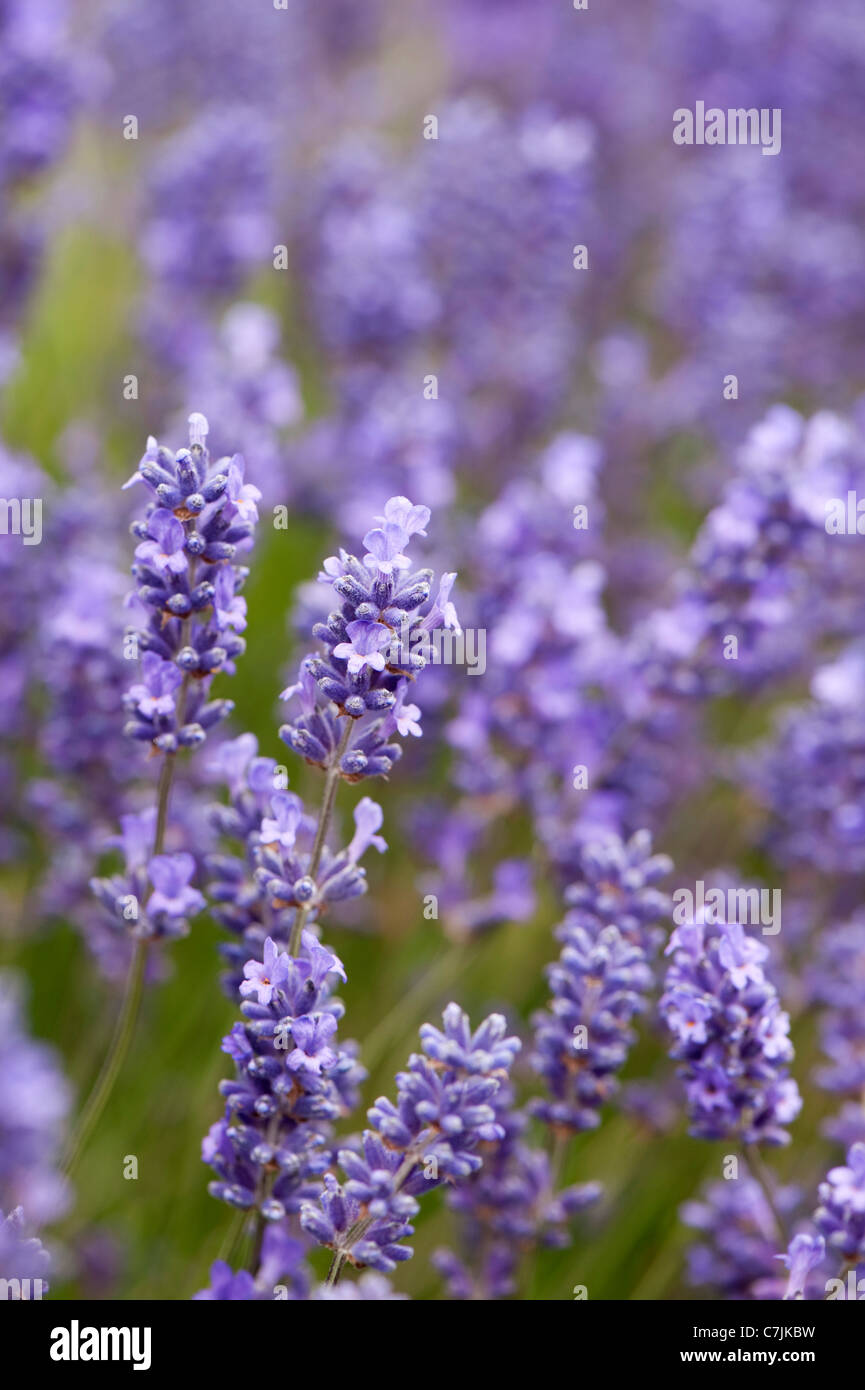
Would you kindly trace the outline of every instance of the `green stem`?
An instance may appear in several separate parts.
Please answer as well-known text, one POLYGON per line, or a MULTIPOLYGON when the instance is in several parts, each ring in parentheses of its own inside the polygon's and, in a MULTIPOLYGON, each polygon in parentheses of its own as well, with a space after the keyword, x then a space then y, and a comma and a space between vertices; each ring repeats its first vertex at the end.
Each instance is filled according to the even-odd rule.
MULTIPOLYGON (((123 999, 111 1042, 96 1081, 89 1095, 68 1146, 64 1168, 67 1176, 71 1175, 93 1130, 101 1117, 127 1056, 134 1033, 143 993, 148 944, 147 939, 138 939, 134 943, 123 999)), ((176 754, 166 754, 161 768, 157 796, 157 814, 153 856, 162 853, 176 760, 176 754)), ((182 708, 179 699, 178 712, 182 708)))
POLYGON ((142 995, 147 951, 147 942, 140 940, 135 942, 122 1005, 115 1027, 113 1038, 99 1075, 81 1115, 75 1132, 70 1141, 65 1162, 66 1175, 71 1175, 86 1144, 106 1105, 128 1052, 134 1030, 142 995))
POLYGON ((752 1175, 761 1188, 766 1199, 767 1204, 776 1224, 779 1237, 783 1243, 785 1236, 784 1222, 776 1202, 774 1187, 771 1175, 755 1145, 745 1145, 746 1164, 752 1175))
MULTIPOLYGON (((308 876, 314 879, 320 863, 328 831, 330 827, 340 776, 340 764, 348 746, 354 722, 350 718, 346 718, 346 723, 339 744, 327 769, 324 793, 309 865, 307 871, 308 876)), ((289 942, 289 956, 296 957, 300 948, 302 932, 310 910, 307 904, 297 910, 289 942)))
MULTIPOLYGON (((376 1219, 372 1216, 366 1216, 359 1219, 349 1230, 345 1239, 344 1246, 335 1252, 325 1282, 327 1287, 334 1287, 338 1282, 349 1256, 349 1251, 354 1244, 369 1228, 376 1219)), ((412 1150, 405 1157, 394 1177, 394 1192, 399 1191, 417 1164, 421 1151, 412 1150)))

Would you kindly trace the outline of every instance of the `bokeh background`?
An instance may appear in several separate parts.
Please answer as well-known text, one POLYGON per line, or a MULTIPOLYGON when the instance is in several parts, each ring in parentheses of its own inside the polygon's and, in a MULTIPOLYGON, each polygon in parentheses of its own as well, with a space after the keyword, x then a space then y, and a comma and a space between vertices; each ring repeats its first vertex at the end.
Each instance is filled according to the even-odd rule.
MULTIPOLYGON (((309 583, 338 544, 353 548, 392 493, 431 506, 430 563, 460 573, 455 594, 464 621, 488 629, 487 674, 441 669, 421 694, 426 726, 377 796, 390 849, 369 868, 369 897, 328 932, 347 969, 345 1034, 359 1040, 369 1074, 363 1102, 388 1093, 421 1025, 454 997, 476 1017, 498 1008, 522 1031, 542 1004, 575 845, 600 828, 628 834, 645 825, 677 866, 669 886, 722 872, 783 889, 787 927, 771 948, 783 1001, 794 1015, 795 1073, 806 1101, 789 1148, 770 1155, 774 1173, 810 1194, 839 1147, 821 1128, 840 1102, 811 1080, 820 1057, 821 1012, 806 984, 821 929, 855 911, 862 866, 859 728, 845 725, 827 759, 782 743, 777 710, 809 711, 814 670, 854 642, 861 626, 856 542, 804 553, 743 612, 716 517, 730 516, 765 458, 812 521, 834 479, 857 476, 857 404, 864 384, 865 17, 855 0, 791 6, 784 0, 630 0, 577 12, 568 0, 323 0, 33 4, 0 5, 2 494, 44 497, 44 542, 29 549, 1 536, 4 820, 0 962, 22 985, 23 1028, 52 1046, 73 1097, 85 1094, 110 1035, 120 987, 93 952, 86 879, 109 864, 117 809, 147 783, 148 768, 119 738, 124 594, 134 499, 120 491, 152 434, 178 448, 190 409, 207 414, 214 453, 241 451, 264 500, 248 585, 247 651, 219 691, 234 698, 233 733, 251 730, 312 806, 320 784, 278 741, 279 695, 304 648, 309 583), (782 108, 783 149, 675 147, 672 112, 695 104, 782 108), (784 815, 813 801, 827 766, 849 815, 837 835, 822 820, 804 849, 784 815), (744 656, 734 676, 707 648, 735 620, 744 656), (737 755, 760 747, 776 772, 748 782, 737 755), (692 641, 686 624, 709 589, 717 608, 692 641), (573 789, 571 768, 589 766, 591 794, 573 789), (425 892, 440 894, 439 920, 423 918, 425 892), (589 505, 589 530, 574 531, 574 505, 589 505)), ((209 1196, 199 1141, 219 1114, 220 1040, 237 1013, 218 985, 220 931, 205 912, 166 955, 165 978, 148 990, 132 1053, 73 1185, 41 1233, 56 1258, 52 1297, 186 1299, 203 1286, 233 1217, 209 1196), (139 1157, 138 1181, 121 1179, 126 1154, 139 1157)), ((623 1076, 643 1086, 568 1147, 565 1177, 604 1182, 604 1201, 578 1221, 568 1249, 532 1252, 522 1265, 518 1297, 650 1299, 726 1296, 723 1287, 688 1283, 689 1230, 678 1212, 719 1171, 721 1147, 690 1138, 665 1039, 650 1010, 623 1076)), ((399 1288, 417 1299, 447 1296, 429 1255, 454 1237, 454 1219, 439 1193, 426 1201, 399 1288)), ((46 1122, 46 1161, 65 1106, 46 1122)))

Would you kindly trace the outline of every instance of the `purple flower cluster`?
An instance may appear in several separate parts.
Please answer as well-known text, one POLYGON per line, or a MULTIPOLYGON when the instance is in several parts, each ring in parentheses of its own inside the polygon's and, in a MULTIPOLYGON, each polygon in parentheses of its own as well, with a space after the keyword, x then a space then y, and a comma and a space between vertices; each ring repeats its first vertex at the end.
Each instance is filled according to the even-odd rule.
POLYGON ((575 1214, 595 1202, 601 1195, 600 1183, 583 1183, 557 1191, 550 1154, 527 1143, 528 1116, 516 1108, 513 1086, 503 1082, 491 1101, 503 1134, 497 1142, 485 1145, 483 1166, 478 1172, 452 1189, 447 1203, 458 1219, 459 1253, 445 1248, 434 1253, 433 1264, 446 1281, 449 1297, 460 1300, 510 1298, 517 1292, 521 1264, 528 1252, 540 1248, 564 1248, 571 1240, 570 1226, 575 1214))
POLYGON ((651 836, 642 831, 626 843, 614 837, 584 845, 580 859, 581 878, 565 892, 571 909, 555 935, 564 943, 559 960, 546 971, 554 999, 533 1018, 535 1040, 531 1064, 544 1081, 551 1096, 531 1101, 530 1112, 556 1129, 569 1133, 598 1126, 601 1108, 617 1089, 617 1077, 635 1037, 631 1022, 646 1009, 646 997, 653 984, 651 959, 659 943, 656 922, 668 908, 669 898, 653 885, 671 869, 667 856, 651 854, 651 836))
POLYGON ((530 1111, 557 1130, 576 1131, 592 1128, 600 1124, 600 1109, 616 1090, 618 1074, 636 1037, 630 1023, 643 1010, 654 978, 642 948, 629 942, 616 926, 608 925, 595 935, 582 927, 565 923, 556 933, 564 943, 559 960, 546 972, 553 995, 551 1006, 533 1018, 535 1042, 531 1065, 544 1080, 552 1098, 533 1100, 530 1111))
POLYGON ((370 797, 362 797, 353 810, 354 833, 343 849, 335 850, 326 842, 317 843, 317 824, 296 794, 283 790, 285 775, 273 759, 257 756, 257 742, 251 734, 223 743, 211 765, 211 772, 227 781, 230 797, 228 805, 218 804, 211 808, 211 824, 227 846, 206 856, 205 865, 214 918, 237 939, 220 946, 221 953, 231 967, 224 982, 232 998, 240 982, 240 971, 251 954, 259 954, 267 936, 287 947, 300 910, 305 923, 314 923, 329 906, 366 893, 366 873, 360 860, 371 847, 382 853, 387 844, 379 832, 384 817, 381 809, 370 797), (243 854, 230 851, 242 845, 243 854))
POLYGON ((846 1266, 865 1261, 865 1143, 857 1143, 850 1148, 845 1165, 832 1168, 818 1190, 820 1204, 815 1213, 814 1220, 818 1230, 831 1250, 839 1252, 846 1266))
POLYGON ((4 203, 3 225, 0 234, 0 280, 4 289, 0 309, 0 383, 6 378, 10 358, 15 356, 14 333, 35 279, 43 241, 31 215, 14 206, 16 194, 32 179, 58 160, 68 141, 78 99, 76 61, 71 55, 65 0, 55 0, 37 12, 23 0, 6 0, 0 11, 0 190, 4 203))
POLYGON ((824 1123, 825 1133, 846 1147, 865 1140, 865 1113, 861 1099, 865 1090, 865 1020, 862 1006, 865 975, 865 921, 860 914, 848 921, 831 927, 822 933, 807 984, 808 999, 821 1007, 820 1038, 825 1060, 813 1075, 816 1083, 828 1092, 846 1099, 838 1115, 824 1123))
POLYGON ((397 496, 386 502, 384 514, 364 537, 365 553, 362 561, 344 551, 326 560, 319 580, 331 586, 341 605, 312 630, 324 653, 305 657, 296 683, 283 692, 283 699, 298 697, 302 712, 280 729, 280 737, 308 762, 323 767, 338 766, 340 775, 352 782, 388 773, 402 751, 393 736, 420 735, 420 709, 409 700, 411 685, 429 659, 430 634, 438 628, 460 629, 450 594, 455 574, 442 574, 436 596, 431 600, 433 573, 427 569, 413 571, 405 551, 413 535, 425 535, 430 510, 397 496))
POLYGON ((21 1292, 21 1280, 42 1280, 41 1292, 48 1291, 46 1276, 51 1261, 33 1230, 60 1217, 67 1207, 69 1192, 59 1169, 59 1153, 71 1100, 69 1089, 52 1049, 28 1036, 17 981, 10 975, 0 975, 0 1280, 12 1281, 6 1287, 6 1299, 40 1297, 40 1293, 21 1292))
POLYGON ((309 1292, 308 1274, 305 1267, 305 1248, 303 1242, 291 1237, 280 1225, 270 1224, 264 1232, 258 1268, 254 1276, 246 1268, 234 1273, 224 1260, 216 1260, 210 1269, 210 1285, 193 1296, 193 1301, 267 1301, 275 1298, 297 1300, 307 1299, 309 1292))
POLYGON ((18 989, 13 977, 0 975, 0 1204, 8 1211, 23 1204, 29 1221, 42 1223, 63 1213, 68 1197, 66 1185, 58 1171, 59 1151, 70 1106, 70 1091, 51 1048, 31 1038, 26 1031, 18 989))
MULTIPOLYGON (((688 1248, 688 1278, 691 1285, 709 1290, 715 1295, 730 1300, 755 1299, 777 1300, 783 1296, 785 1281, 778 1266, 778 1232, 773 1212, 759 1183, 748 1176, 709 1184, 700 1198, 685 1203, 679 1211, 683 1223, 699 1233, 699 1240, 688 1248)), ((800 1210, 802 1193, 794 1187, 782 1187, 775 1192, 774 1206, 785 1221, 794 1221, 800 1210)), ((808 1297, 822 1297, 822 1283, 814 1275, 808 1282, 808 1297)), ((801 1242, 802 1235, 793 1238, 801 1242)))
POLYGON ((848 648, 833 662, 818 668, 812 681, 813 700, 780 712, 772 738, 744 771, 757 796, 772 815, 765 832, 766 844, 782 863, 840 876, 860 874, 865 864, 865 760, 865 729, 862 701, 865 690, 865 657, 858 644, 848 648))
POLYGON ((365 1074, 356 1062, 354 1047, 337 1043, 336 1030, 344 1008, 333 996, 335 976, 346 977, 340 961, 307 930, 297 957, 291 957, 269 938, 264 943, 261 960, 247 961, 240 989, 244 1021, 236 1023, 221 1045, 235 1063, 236 1077, 220 1084, 225 1100, 225 1116, 212 1126, 202 1146, 202 1158, 218 1175, 208 1188, 213 1196, 243 1210, 255 1208, 266 1222, 278 1222, 316 1193, 317 1180, 331 1162, 329 1139, 332 1123, 357 1104, 357 1088, 365 1074))
POLYGON ((807 421, 787 406, 775 406, 751 432, 736 458, 734 472, 719 503, 709 513, 692 546, 688 567, 676 577, 678 594, 672 607, 657 609, 635 633, 633 660, 652 686, 678 696, 703 697, 746 686, 751 689, 786 673, 828 624, 826 606, 818 601, 821 591, 836 596, 836 569, 825 527, 825 503, 834 496, 846 495, 856 437, 848 423, 824 413, 807 421), (738 645, 732 658, 728 639, 733 637, 738 645))
POLYGON ((205 901, 192 882, 198 869, 191 848, 200 850, 201 832, 189 822, 185 828, 187 848, 171 853, 164 852, 173 760, 181 749, 201 746, 210 730, 231 712, 232 701, 208 698, 212 679, 219 671, 233 672, 234 658, 245 649, 246 604, 239 592, 249 571, 234 559, 250 547, 257 516, 258 489, 244 482, 244 460, 238 455, 211 466, 206 446, 207 420, 201 415, 190 416, 190 447, 175 454, 152 439, 130 484, 142 481, 155 498, 131 528, 138 541, 132 570, 137 586, 129 601, 146 622, 146 627, 129 627, 124 638, 124 654, 141 657, 141 679, 130 685, 121 700, 128 717, 123 734, 162 755, 156 805, 121 815, 121 833, 103 846, 121 848, 125 862, 120 872, 90 882, 104 913, 94 928, 94 944, 109 970, 119 942, 181 936, 205 901))
POLYGON ((121 932, 126 939, 145 940, 182 937, 188 932, 189 920, 205 907, 204 896, 191 884, 197 870, 194 855, 185 851, 170 854, 154 852, 157 818, 156 808, 151 808, 146 811, 121 815, 121 833, 107 843, 121 849, 124 861, 122 870, 111 876, 91 879, 91 889, 104 910, 105 927, 110 939, 103 944, 92 942, 98 954, 107 952, 109 962, 111 947, 110 934, 121 932))
POLYGON ((51 1263, 50 1255, 37 1237, 28 1234, 23 1209, 19 1205, 6 1215, 0 1207, 0 1280, 6 1281, 5 1296, 7 1301, 17 1301, 23 1298, 40 1297, 49 1290, 47 1276, 51 1263), (38 1281, 34 1290, 32 1285, 22 1287, 22 1281, 38 1281))
POLYGON ((402 1242, 414 1232, 410 1221, 419 1209, 416 1199, 444 1182, 460 1182, 482 1168, 482 1146, 504 1138, 504 1129, 496 1118, 495 1097, 506 1080, 521 1042, 507 1033, 504 1017, 493 1013, 473 1033, 467 1016, 453 1003, 444 1011, 442 1031, 426 1023, 420 1031, 423 1054, 412 1054, 406 1071, 397 1074, 397 1103, 381 1097, 367 1113, 372 1127, 364 1132, 361 1150, 341 1149, 337 1158, 347 1177, 343 1185, 329 1172, 317 1204, 308 1201, 301 1210, 301 1225, 315 1241, 333 1250, 337 1270, 346 1261, 387 1273, 413 1254, 402 1242))
POLYGON ((706 1139, 734 1138, 745 1144, 786 1144, 790 1138, 785 1128, 798 1114, 802 1104, 796 1083, 787 1073, 794 1052, 789 1037, 789 1018, 780 1007, 777 992, 763 970, 768 948, 746 934, 741 924, 695 921, 675 928, 666 951, 672 955, 660 1008, 674 1040, 671 1055, 682 1063, 680 1074, 685 1081, 691 1134, 706 1139))
POLYGON ((153 497, 144 518, 132 526, 138 543, 133 571, 137 587, 135 597, 149 619, 146 629, 130 629, 128 636, 142 654, 142 679, 130 688, 124 703, 130 717, 125 732, 167 754, 203 743, 207 731, 231 711, 231 701, 207 699, 211 679, 219 670, 233 671, 233 659, 245 649, 241 633, 246 625, 246 603, 239 593, 248 570, 234 562, 235 555, 249 548, 257 519, 258 489, 244 481, 244 462, 240 454, 211 465, 205 442, 209 426, 203 415, 190 416, 190 445, 175 454, 152 438, 131 482, 143 481, 153 497))

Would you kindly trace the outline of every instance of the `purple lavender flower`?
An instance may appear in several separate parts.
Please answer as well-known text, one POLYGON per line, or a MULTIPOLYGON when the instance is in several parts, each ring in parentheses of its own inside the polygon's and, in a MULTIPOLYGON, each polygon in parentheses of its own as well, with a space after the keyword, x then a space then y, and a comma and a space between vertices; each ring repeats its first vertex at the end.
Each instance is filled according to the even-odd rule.
POLYGON ((865 921, 860 914, 821 933, 807 985, 807 997, 821 1006, 820 1035, 825 1061, 813 1074, 817 1084, 831 1093, 847 1098, 848 1103, 824 1126, 826 1134, 847 1147, 865 1139, 865 1115, 861 1102, 865 1084, 865 1021, 863 1017, 863 999, 865 995, 865 921))
POLYGON ((148 850, 146 859, 141 858, 145 836, 153 834, 156 814, 150 810, 137 815, 123 817, 124 831, 122 842, 126 858, 124 870, 108 877, 91 879, 91 890, 104 911, 103 918, 105 930, 126 940, 143 941, 178 938, 188 934, 188 918, 196 915, 205 905, 204 896, 189 883, 196 870, 195 858, 187 852, 153 855, 148 850))
POLYGON ((812 865, 826 874, 859 874, 865 864, 865 816, 862 809, 863 785, 861 754, 865 732, 862 709, 865 673, 859 646, 846 650, 838 660, 818 668, 811 683, 815 700, 780 711, 772 739, 749 760, 744 775, 771 815, 765 835, 767 845, 782 863, 794 866, 812 865))
POLYGON ((187 852, 173 855, 158 855, 151 858, 147 867, 154 890, 147 903, 148 914, 155 916, 161 914, 174 918, 183 918, 194 914, 204 906, 204 899, 198 891, 190 887, 190 881, 195 871, 195 860, 187 852))
POLYGON ((811 1272, 822 1264, 825 1258, 825 1243, 822 1236, 814 1236, 807 1233, 798 1233, 792 1239, 785 1255, 779 1256, 789 1271, 789 1279, 784 1295, 785 1300, 803 1299, 811 1272))
POLYGON ((586 840, 580 850, 574 879, 565 890, 564 896, 569 908, 568 922, 591 930, 610 924, 615 925, 626 939, 652 953, 664 937, 657 925, 670 908, 670 896, 655 885, 672 871, 672 861, 668 855, 652 853, 652 836, 644 829, 637 832, 626 841, 611 833, 586 840))
POLYGON ((565 942, 558 962, 547 971, 554 998, 549 1009, 534 1015, 535 1047, 530 1061, 551 1092, 551 1100, 537 1099, 531 1102, 530 1112, 558 1130, 577 1131, 598 1126, 600 1109, 616 1090, 616 1074, 623 1065, 635 1036, 630 1021, 647 1007, 645 997, 654 980, 643 949, 628 940, 615 926, 606 926, 597 934, 566 921, 556 934, 565 942))
POLYGON ((424 263, 420 247, 421 231, 417 210, 410 201, 405 173, 381 148, 354 137, 331 153, 314 185, 304 220, 302 258, 312 297, 313 318, 329 351, 341 362, 377 361, 390 364, 436 324, 440 310, 439 298, 428 267, 424 263))
POLYGON ((50 1256, 39 1239, 26 1233, 27 1229, 23 1208, 18 1206, 6 1215, 0 1207, 0 1280, 5 1281, 5 1295, 7 1300, 13 1301, 41 1296, 49 1290, 47 1278, 51 1262, 50 1256))
POLYGON ((76 103, 76 83, 74 67, 68 58, 65 3, 53 4, 37 17, 22 0, 8 0, 0 17, 0 153, 0 186, 5 188, 38 172, 57 159, 66 144, 76 103))
POLYGON ((136 599, 149 616, 148 628, 129 631, 142 651, 143 682, 132 686, 125 702, 131 718, 125 729, 129 737, 151 743, 165 755, 202 743, 208 730, 231 711, 231 701, 207 699, 211 679, 220 669, 233 670, 233 658, 245 649, 237 630, 245 625, 245 609, 237 594, 248 571, 234 563, 235 553, 249 547, 254 528, 256 489, 242 483, 242 460, 223 460, 211 470, 205 442, 209 427, 203 415, 190 416, 190 447, 175 455, 152 439, 131 482, 143 481, 157 500, 132 528, 140 540, 133 569, 137 584, 136 599))
POLYGON ((62 1215, 68 1200, 67 1187, 58 1170, 59 1150, 70 1105, 69 1089, 51 1049, 27 1035, 19 994, 14 978, 0 974, 0 1203, 7 1212, 23 1203, 30 1221, 41 1223, 62 1215))
POLYGON ((814 1217, 817 1228, 831 1249, 839 1252, 846 1263, 855 1264, 865 1260, 865 1143, 856 1143, 848 1152, 846 1165, 832 1168, 818 1190, 820 1203, 814 1217))
POLYGON ((651 960, 658 943, 657 919, 668 909, 669 897, 653 885, 671 869, 667 856, 651 854, 651 836, 642 830, 626 844, 613 835, 584 844, 579 857, 580 878, 565 891, 570 910, 555 935, 564 943, 559 961, 546 972, 554 995, 548 1009, 534 1016, 535 1047, 530 1061, 551 1092, 551 1099, 534 1099, 530 1112, 565 1133, 596 1127, 603 1104, 617 1090, 617 1078, 635 1038, 631 1021, 646 1008, 646 997, 653 983, 651 960))
POLYGON ((450 1297, 457 1299, 494 1299, 510 1297, 516 1294, 521 1262, 528 1252, 541 1248, 561 1248, 568 1244, 573 1216, 600 1198, 602 1188, 596 1183, 579 1184, 556 1192, 551 1159, 545 1150, 532 1147, 527 1141, 528 1116, 516 1108, 513 1087, 503 1080, 491 1103, 503 1137, 483 1145, 483 1166, 478 1172, 452 1188, 447 1202, 459 1220, 459 1254, 451 1250, 438 1250, 433 1257, 433 1265, 445 1279, 450 1297))
POLYGON ((493 1014, 474 1032, 459 1006, 452 1004, 444 1011, 442 1031, 428 1024, 420 1029, 424 1055, 412 1055, 408 1070, 397 1075, 398 1104, 381 1097, 367 1114, 374 1128, 364 1131, 362 1153, 343 1148, 337 1157, 348 1178, 343 1186, 329 1173, 317 1204, 308 1201, 301 1209, 301 1224, 309 1236, 334 1251, 333 1283, 346 1260, 387 1274, 413 1253, 402 1241, 414 1232, 410 1223, 419 1206, 415 1199, 445 1181, 460 1182, 482 1167, 481 1146, 505 1137, 496 1115, 494 1097, 506 1080, 521 1043, 506 1035, 505 1019, 493 1014))
MULTIPOLYGON (((680 1209, 680 1220, 699 1233, 700 1240, 688 1248, 688 1282, 727 1300, 758 1299, 778 1300, 784 1296, 785 1283, 778 1265, 778 1230, 773 1212, 759 1183, 747 1176, 708 1184, 699 1199, 686 1202, 680 1209)), ((802 1194, 797 1188, 784 1186, 775 1191, 775 1205, 786 1225, 795 1221, 801 1210, 802 1194)), ((807 1297, 823 1297, 823 1282, 813 1271, 807 1281, 807 1297)))
POLYGON ((308 1297, 309 1275, 305 1265, 305 1247, 302 1241, 292 1238, 278 1223, 267 1226, 263 1236, 259 1266, 255 1276, 243 1268, 234 1274, 226 1261, 218 1260, 211 1266, 209 1286, 193 1295, 193 1301, 264 1301, 273 1299, 302 1300, 308 1297))
POLYGON ((737 1138, 743 1143, 787 1144, 790 1138, 784 1127, 796 1117, 802 1104, 795 1081, 788 1075, 787 1066, 793 1056, 788 1017, 781 1009, 775 989, 762 970, 768 951, 762 943, 746 936, 740 924, 693 922, 676 927, 666 951, 674 957, 667 973, 661 1010, 674 1039, 671 1055, 681 1061, 680 1074, 685 1081, 692 1135, 706 1139, 737 1138))
POLYGON ((271 212, 274 150, 272 132, 259 112, 242 105, 232 110, 221 105, 204 111, 162 148, 150 177, 149 212, 142 234, 143 257, 157 283, 174 292, 227 294, 239 288, 248 273, 271 262, 275 228, 271 212))
POLYGON ((413 734, 417 716, 391 717, 397 708, 404 709, 404 683, 415 678, 427 661, 419 649, 430 629, 444 625, 445 611, 428 607, 432 571, 411 572, 404 552, 412 535, 422 531, 429 519, 429 510, 398 496, 387 501, 383 525, 372 529, 363 539, 368 548, 363 562, 344 552, 325 561, 321 580, 331 585, 341 601, 341 609, 315 625, 313 633, 324 649, 324 655, 308 656, 302 664, 299 681, 284 692, 284 699, 299 695, 302 713, 280 730, 280 737, 309 762, 327 767, 337 755, 340 774, 350 782, 388 773, 401 748, 390 740, 400 724, 413 734))
POLYGON ((235 1025, 222 1047, 235 1060, 236 1079, 222 1083, 221 1090, 226 1099, 225 1117, 213 1125, 202 1147, 202 1157, 218 1175, 208 1188, 213 1196, 243 1210, 255 1208, 266 1222, 279 1222, 316 1192, 316 1179, 329 1167, 331 1124, 356 1104, 357 1088, 366 1073, 356 1064, 353 1046, 336 1044, 335 1033, 343 1007, 332 995, 334 976, 346 977, 340 961, 307 930, 298 956, 292 959, 269 938, 264 942, 263 959, 246 963, 242 1023, 235 1025))

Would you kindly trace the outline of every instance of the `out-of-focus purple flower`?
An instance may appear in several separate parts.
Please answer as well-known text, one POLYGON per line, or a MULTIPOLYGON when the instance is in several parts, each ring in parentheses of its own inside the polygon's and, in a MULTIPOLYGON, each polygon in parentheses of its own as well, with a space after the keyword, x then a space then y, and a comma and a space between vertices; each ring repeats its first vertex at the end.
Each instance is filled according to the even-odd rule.
MULTIPOLYGON (((728 1300, 761 1299, 777 1300, 784 1297, 785 1281, 778 1266, 778 1244, 780 1237, 773 1212, 759 1183, 747 1175, 708 1184, 700 1198, 685 1203, 680 1209, 680 1220, 699 1233, 700 1240, 689 1248, 687 1257, 689 1284, 707 1289, 714 1295, 728 1300)), ((802 1193, 792 1186, 776 1189, 775 1205, 786 1225, 793 1222, 801 1210, 802 1193)), ((807 1296, 814 1299, 824 1297, 823 1280, 812 1270, 807 1280, 807 1296)))
POLYGON ((865 786, 860 752, 865 734, 862 703, 865 696, 865 668, 858 643, 832 663, 818 667, 811 684, 815 699, 780 711, 772 738, 743 764, 743 775, 771 815, 765 835, 767 845, 781 862, 792 867, 812 865, 828 874, 859 874, 865 866, 865 815, 862 808, 865 786))
POLYGON ((193 1295, 193 1301, 264 1301, 277 1298, 294 1301, 307 1298, 309 1277, 305 1264, 305 1248, 302 1242, 290 1236, 280 1223, 268 1225, 264 1233, 258 1270, 254 1277, 248 1270, 240 1270, 235 1274, 224 1260, 218 1260, 211 1266, 209 1286, 193 1295))
POLYGON ((190 887, 190 881, 195 871, 194 857, 186 852, 172 855, 157 855, 150 860, 148 868, 150 879, 154 886, 154 891, 147 903, 148 912, 155 914, 163 913, 170 917, 185 917, 194 914, 204 906, 204 899, 198 891, 190 887))
POLYGON ((824 1125, 825 1132, 847 1147, 865 1139, 865 1115, 861 1102, 865 1080, 865 919, 858 913, 847 922, 833 926, 820 934, 815 959, 808 973, 806 988, 808 1000, 821 1006, 820 1035, 825 1061, 813 1074, 817 1084, 833 1094, 848 1098, 848 1105, 842 1107, 838 1115, 824 1125))
POLYGON ((23 1207, 18 1206, 5 1215, 0 1207, 0 1280, 4 1281, 6 1299, 10 1301, 40 1297, 49 1290, 47 1278, 51 1263, 50 1255, 37 1237, 28 1234, 23 1207))
POLYGON ((14 978, 0 975, 0 1203, 7 1210, 24 1204, 29 1220, 39 1223, 61 1216, 67 1201, 66 1185, 58 1170, 59 1150, 70 1105, 70 1091, 51 1048, 27 1035, 20 999, 14 978))
POLYGON ((848 1152, 846 1165, 832 1168, 819 1188, 820 1204, 814 1216, 815 1224, 831 1249, 840 1253, 846 1262, 855 1263, 865 1260, 865 1143, 856 1143, 848 1152))
POLYGON ((179 292, 215 291, 225 295, 238 288, 251 269, 271 263, 275 227, 270 210, 273 154, 272 133, 259 113, 248 106, 231 109, 221 105, 203 112, 160 150, 157 163, 150 176, 149 205, 141 237, 143 257, 156 283, 179 292))
POLYGON ((813 1270, 823 1263, 825 1256, 825 1243, 822 1236, 815 1236, 804 1233, 797 1233, 792 1239, 786 1253, 778 1257, 785 1265, 789 1272, 789 1277, 784 1296, 785 1301, 805 1298, 805 1291, 809 1276, 813 1270))

